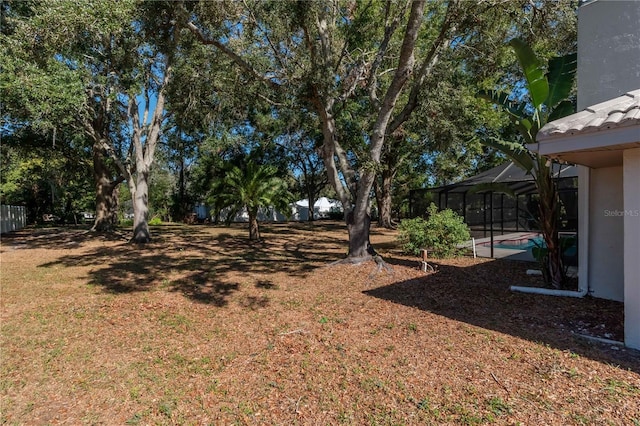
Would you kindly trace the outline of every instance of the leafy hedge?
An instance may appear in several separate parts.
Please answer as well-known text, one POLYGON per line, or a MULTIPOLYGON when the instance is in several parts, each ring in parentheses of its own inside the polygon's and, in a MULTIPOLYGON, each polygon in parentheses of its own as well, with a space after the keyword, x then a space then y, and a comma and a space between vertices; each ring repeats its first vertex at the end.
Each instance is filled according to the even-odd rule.
POLYGON ((428 219, 419 218, 404 220, 399 225, 399 240, 405 253, 419 255, 421 249, 428 249, 430 256, 440 258, 453 257, 460 254, 461 250, 456 247, 469 240, 470 236, 469 230, 462 217, 449 209, 438 211, 436 205, 432 203, 427 210, 428 219))

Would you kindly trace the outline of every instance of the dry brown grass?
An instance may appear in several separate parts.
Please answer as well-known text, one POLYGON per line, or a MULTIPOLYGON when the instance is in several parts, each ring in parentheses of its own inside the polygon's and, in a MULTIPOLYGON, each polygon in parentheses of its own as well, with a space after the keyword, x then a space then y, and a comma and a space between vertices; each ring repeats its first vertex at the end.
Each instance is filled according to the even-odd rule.
POLYGON ((397 253, 393 232, 374 230, 372 240, 395 271, 373 274, 374 264, 326 266, 345 255, 346 232, 341 225, 266 225, 261 244, 248 244, 245 229, 198 226, 165 226, 154 229, 155 240, 142 248, 127 244, 124 237, 107 238, 69 229, 30 229, 3 238, 1 249, 1 341, 0 391, 2 424, 523 424, 528 425, 602 424, 631 425, 640 423, 640 357, 637 352, 590 342, 575 335, 573 331, 622 339, 622 304, 592 299, 567 299, 510 293, 508 286, 533 282, 523 274, 527 265, 505 261, 477 260, 466 258, 437 262, 437 272, 426 275, 418 270, 416 260, 397 253))

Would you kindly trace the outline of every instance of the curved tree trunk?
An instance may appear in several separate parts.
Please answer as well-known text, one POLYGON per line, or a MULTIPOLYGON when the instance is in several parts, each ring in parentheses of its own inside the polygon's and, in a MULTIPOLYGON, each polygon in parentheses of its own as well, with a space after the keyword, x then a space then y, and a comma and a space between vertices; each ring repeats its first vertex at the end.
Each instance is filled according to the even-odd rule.
MULTIPOLYGON (((392 81, 381 98, 375 97, 378 108, 375 121, 369 134, 368 155, 357 172, 350 161, 346 151, 340 144, 333 110, 337 98, 325 96, 332 91, 312 85, 311 101, 319 116, 322 128, 323 140, 321 152, 329 181, 343 204, 349 235, 349 253, 347 259, 357 261, 371 258, 376 254, 369 241, 370 232, 369 199, 375 178, 375 170, 380 164, 380 160, 391 118, 404 86, 413 72, 415 62, 414 49, 424 14, 425 0, 411 1, 411 11, 406 25, 396 69, 392 81)), ((331 37, 327 29, 326 21, 319 22, 317 27, 320 52, 325 60, 330 57, 331 37)), ((313 44, 306 28, 303 28, 309 44, 313 44)), ((319 61, 317 66, 326 69, 327 62, 319 61)), ((399 124, 407 120, 399 118, 399 124)))

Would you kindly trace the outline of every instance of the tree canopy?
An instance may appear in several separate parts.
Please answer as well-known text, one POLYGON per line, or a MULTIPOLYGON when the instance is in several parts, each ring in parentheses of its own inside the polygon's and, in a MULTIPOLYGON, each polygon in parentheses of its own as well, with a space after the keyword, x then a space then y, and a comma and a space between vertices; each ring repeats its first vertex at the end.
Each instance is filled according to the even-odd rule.
MULTIPOLYGON (((126 182, 134 210, 133 241, 149 240, 149 201, 162 205, 151 209, 174 212, 172 218, 184 217, 195 202, 205 202, 204 193, 224 179, 225 161, 259 151, 265 154, 259 164, 276 163, 280 179, 287 180, 301 198, 311 199, 329 191, 342 202, 349 231, 349 258, 366 259, 376 251, 368 244, 371 203, 376 200, 381 226, 393 226, 392 216, 402 214, 403 194, 412 186, 451 182, 493 165, 502 157, 477 141, 498 136, 509 141, 518 137, 517 129, 498 110, 474 97, 478 90, 517 88, 508 98, 517 102, 525 82, 506 40, 519 37, 534 48, 543 61, 575 49, 575 3, 567 2, 493 1, 343 1, 147 2, 135 0, 116 2, 55 0, 26 2, 2 2, 2 60, 3 136, 18 135, 22 127, 54 141, 57 147, 82 145, 82 149, 60 152, 92 164, 97 224, 110 228, 118 205, 118 184, 126 182), (164 187, 152 197, 150 184, 164 187), (153 179, 154 166, 161 174, 153 179)), ((11 173, 2 177, 4 188, 22 182, 11 173)))

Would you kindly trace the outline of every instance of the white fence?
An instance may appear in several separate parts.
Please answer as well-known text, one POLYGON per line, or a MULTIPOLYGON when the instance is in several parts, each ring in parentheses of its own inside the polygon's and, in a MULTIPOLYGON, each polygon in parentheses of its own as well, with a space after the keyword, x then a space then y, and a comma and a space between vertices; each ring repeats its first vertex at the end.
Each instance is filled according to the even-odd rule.
POLYGON ((0 232, 5 233, 22 229, 26 224, 26 210, 24 206, 18 206, 0 205, 0 212, 1 221, 0 232))

